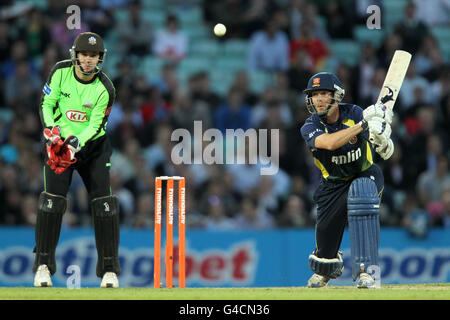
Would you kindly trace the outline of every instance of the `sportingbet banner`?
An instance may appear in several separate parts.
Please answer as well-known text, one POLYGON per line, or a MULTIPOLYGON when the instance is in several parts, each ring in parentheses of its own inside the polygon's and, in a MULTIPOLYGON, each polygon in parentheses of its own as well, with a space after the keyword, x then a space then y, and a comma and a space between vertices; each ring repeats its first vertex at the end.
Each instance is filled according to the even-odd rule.
MULTIPOLYGON (((305 286, 311 274, 307 261, 315 243, 313 229, 283 230, 241 232, 211 232, 199 230, 187 230, 186 245, 186 287, 236 287, 305 286)), ((379 260, 381 284, 444 282, 450 282, 450 233, 442 229, 431 230, 426 239, 412 239, 404 229, 382 229, 379 260)), ((82 287, 99 286, 100 281, 95 274, 97 257, 93 229, 63 229, 57 250, 57 272, 53 278, 53 284, 60 287, 71 286, 76 282, 82 287)), ((4 228, 0 229, 0 286, 32 286, 33 276, 31 271, 33 262, 34 232, 32 228, 4 228)), ((153 287, 153 230, 121 229, 120 256, 122 272, 119 278, 121 287, 153 287)), ((341 277, 329 284, 338 285, 352 285, 350 262, 350 247, 347 233, 345 233, 341 248, 344 254, 345 269, 341 277)), ((178 257, 174 255, 174 284, 177 285, 178 257)), ((174 253, 178 251, 176 237, 174 237, 174 253)), ((162 273, 161 278, 164 286, 164 265, 162 262, 162 273)))

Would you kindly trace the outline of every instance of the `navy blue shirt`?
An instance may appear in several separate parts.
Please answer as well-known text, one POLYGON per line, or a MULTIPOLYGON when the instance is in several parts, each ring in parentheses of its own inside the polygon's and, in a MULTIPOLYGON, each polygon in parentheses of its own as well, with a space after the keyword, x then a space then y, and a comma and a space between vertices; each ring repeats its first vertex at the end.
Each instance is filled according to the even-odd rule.
POLYGON ((363 119, 363 109, 357 105, 342 103, 339 106, 339 119, 334 123, 330 124, 321 120, 317 114, 314 114, 307 119, 301 129, 302 136, 313 155, 315 165, 321 170, 323 178, 327 180, 347 180, 371 167, 373 163, 373 148, 368 140, 369 134, 367 130, 363 131, 343 146, 333 151, 329 150, 316 148, 314 143, 316 138, 325 133, 331 134, 338 131, 353 126, 363 119))

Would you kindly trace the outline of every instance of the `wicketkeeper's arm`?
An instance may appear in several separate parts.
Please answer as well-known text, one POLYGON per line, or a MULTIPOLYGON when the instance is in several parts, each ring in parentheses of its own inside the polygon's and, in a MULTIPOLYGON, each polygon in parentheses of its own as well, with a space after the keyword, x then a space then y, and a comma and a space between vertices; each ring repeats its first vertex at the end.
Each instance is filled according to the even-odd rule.
POLYGON ((51 71, 47 80, 44 86, 43 91, 42 98, 39 110, 40 117, 42 126, 45 128, 52 128, 55 124, 54 118, 58 116, 59 110, 54 110, 55 106, 56 106, 60 96, 60 90, 61 70, 56 68, 56 64, 51 71))
POLYGON ((79 140, 80 147, 83 147, 86 143, 92 139, 103 130, 106 130, 106 126, 107 122, 114 98, 115 97, 110 97, 108 92, 104 91, 99 98, 98 103, 94 106, 90 117, 89 124, 83 131, 82 133, 77 136, 79 140))

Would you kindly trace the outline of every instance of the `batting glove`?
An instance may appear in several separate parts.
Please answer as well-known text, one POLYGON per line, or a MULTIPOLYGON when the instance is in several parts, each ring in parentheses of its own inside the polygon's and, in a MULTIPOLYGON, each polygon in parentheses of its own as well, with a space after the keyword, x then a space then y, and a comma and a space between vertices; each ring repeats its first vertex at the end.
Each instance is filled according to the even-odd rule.
POLYGON ((389 139, 385 147, 382 148, 381 146, 376 147, 375 150, 384 160, 386 160, 390 158, 394 152, 394 144, 392 140, 390 139, 389 139))
POLYGON ((380 144, 385 146, 386 142, 390 138, 392 131, 390 124, 386 121, 381 118, 377 117, 375 117, 368 121, 369 139, 369 141, 374 144, 380 145, 380 144))
POLYGON ((380 103, 379 104, 371 105, 364 110, 363 113, 363 117, 368 121, 372 120, 374 118, 381 118, 383 119, 390 124, 392 123, 393 115, 393 111, 388 107, 380 103))

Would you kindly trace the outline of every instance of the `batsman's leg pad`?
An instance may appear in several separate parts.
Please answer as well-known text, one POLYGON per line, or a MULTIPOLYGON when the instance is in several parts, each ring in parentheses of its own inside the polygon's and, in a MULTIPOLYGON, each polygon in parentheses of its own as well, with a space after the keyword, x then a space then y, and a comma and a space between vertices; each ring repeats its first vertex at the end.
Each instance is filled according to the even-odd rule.
POLYGON ((98 259, 96 271, 97 276, 101 278, 105 272, 115 272, 118 276, 121 272, 118 253, 120 234, 119 207, 119 202, 117 196, 106 196, 93 199, 91 203, 91 211, 93 218, 96 244, 98 256, 98 259))
POLYGON ((348 212, 348 220, 351 250, 352 268, 352 277, 355 282, 360 272, 366 272, 367 267, 371 265, 378 265, 378 253, 380 233, 379 212, 379 204, 380 200, 375 182, 368 178, 357 178, 351 184, 349 189, 347 206, 348 212))
POLYGON ((335 279, 341 275, 344 268, 342 253, 339 251, 336 258, 331 259, 319 258, 313 252, 309 257, 308 262, 311 269, 314 273, 330 278, 335 279))
POLYGON ((39 197, 37 218, 35 230, 35 236, 36 246, 34 252, 36 253, 33 268, 33 272, 36 272, 38 267, 43 264, 47 265, 49 270, 52 275, 56 272, 55 251, 59 239, 63 215, 67 207, 67 201, 65 197, 51 194, 46 192, 42 192, 39 197))

